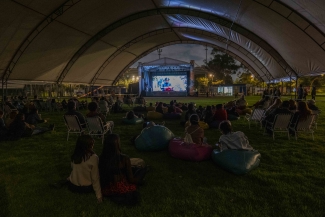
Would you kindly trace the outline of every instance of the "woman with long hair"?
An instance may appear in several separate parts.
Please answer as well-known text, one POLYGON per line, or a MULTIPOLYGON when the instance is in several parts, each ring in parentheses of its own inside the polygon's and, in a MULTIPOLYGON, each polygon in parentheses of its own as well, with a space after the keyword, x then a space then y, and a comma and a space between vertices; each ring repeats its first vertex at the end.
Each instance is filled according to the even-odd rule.
POLYGON ((308 107, 307 103, 303 101, 299 101, 297 107, 297 111, 295 112, 293 117, 291 121, 291 127, 296 126, 299 121, 303 121, 307 119, 308 116, 312 114, 312 112, 308 107))
POLYGON ((69 189, 73 192, 80 193, 89 193, 95 191, 98 202, 102 202, 102 196, 100 182, 98 166, 99 159, 97 155, 93 152, 94 143, 94 139, 89 135, 83 135, 78 138, 76 144, 75 149, 71 157, 71 163, 72 171, 68 179, 70 181, 69 185, 69 189))
POLYGON ((120 142, 120 137, 116 134, 110 134, 105 138, 104 143, 103 150, 100 156, 99 162, 99 166, 100 180, 102 191, 103 196, 107 196, 115 202, 123 204, 136 204, 138 200, 137 184, 141 184, 143 180, 146 170, 144 170, 135 176, 132 170, 130 158, 126 155, 121 153, 120 142))

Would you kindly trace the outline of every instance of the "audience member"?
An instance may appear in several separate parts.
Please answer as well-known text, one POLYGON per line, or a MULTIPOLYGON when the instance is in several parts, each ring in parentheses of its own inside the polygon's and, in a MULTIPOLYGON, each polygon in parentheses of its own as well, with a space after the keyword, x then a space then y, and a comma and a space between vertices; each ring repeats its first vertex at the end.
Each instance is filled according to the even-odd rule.
POLYGON ((98 157, 93 150, 94 144, 94 139, 89 135, 83 135, 78 138, 76 144, 75 149, 71 157, 71 162, 72 172, 68 178, 69 182, 69 188, 72 192, 81 193, 88 193, 95 192, 98 202, 102 202, 102 196, 100 183, 100 179, 98 167, 99 158, 98 157))
POLYGON ((221 122, 219 127, 222 134, 219 139, 219 143, 218 145, 221 151, 228 149, 236 149, 249 150, 253 150, 252 146, 249 143, 248 139, 243 132, 239 131, 234 132, 232 131, 231 122, 229 121, 224 121, 222 122, 221 122))
POLYGON ((121 153, 120 139, 118 135, 114 134, 110 134, 105 138, 104 142, 102 154, 100 155, 99 162, 99 166, 100 182, 103 196, 107 196, 113 201, 120 204, 135 205, 139 200, 139 193, 135 190, 137 190, 137 184, 143 184, 143 179, 147 171, 147 168, 140 169, 134 174, 132 170, 130 158, 126 155, 121 153))
POLYGON ((189 126, 185 129, 185 133, 187 133, 191 135, 192 139, 192 141, 196 144, 202 145, 204 136, 204 131, 199 125, 199 118, 197 114, 192 114, 189 119, 191 125, 189 126))
POLYGON ((79 121, 83 128, 87 128, 84 116, 80 113, 76 111, 76 105, 74 101, 69 101, 67 106, 68 110, 65 114, 66 115, 73 115, 78 116, 76 117, 80 120, 79 121))

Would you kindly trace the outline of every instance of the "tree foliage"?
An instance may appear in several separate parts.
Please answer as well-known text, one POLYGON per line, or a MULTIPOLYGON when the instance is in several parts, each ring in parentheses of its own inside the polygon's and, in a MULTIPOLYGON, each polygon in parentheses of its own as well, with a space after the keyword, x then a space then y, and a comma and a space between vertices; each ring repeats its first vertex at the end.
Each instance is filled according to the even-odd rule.
POLYGON ((212 71, 216 80, 223 80, 223 83, 228 84, 232 84, 233 82, 231 75, 236 73, 239 68, 241 67, 232 57, 227 54, 220 51, 221 50, 213 49, 211 53, 214 56, 207 62, 207 66, 208 70, 212 71))

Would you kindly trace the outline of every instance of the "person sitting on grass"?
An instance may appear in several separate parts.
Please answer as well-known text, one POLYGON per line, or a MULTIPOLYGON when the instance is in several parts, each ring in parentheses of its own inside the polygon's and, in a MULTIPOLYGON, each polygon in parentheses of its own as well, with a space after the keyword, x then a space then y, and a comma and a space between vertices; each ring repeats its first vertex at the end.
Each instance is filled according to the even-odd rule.
POLYGON ((105 138, 102 152, 99 158, 99 166, 100 182, 102 191, 102 195, 108 197, 113 201, 120 204, 129 205, 133 205, 139 202, 139 193, 135 190, 137 190, 137 184, 142 184, 145 175, 148 169, 144 168, 136 173, 132 171, 130 158, 126 155, 121 153, 120 139, 117 134, 110 134, 105 138))
POLYGON ((47 123, 47 120, 45 120, 41 119, 40 115, 38 113, 38 109, 36 108, 32 108, 34 109, 31 109, 30 113, 26 120, 27 123, 31 125, 35 125, 35 126, 40 123, 47 123))
POLYGON ((18 113, 18 111, 14 110, 15 111, 11 111, 9 115, 9 119, 8 117, 7 120, 5 121, 5 125, 8 129, 9 127, 16 117, 18 113))
POLYGON ((213 121, 214 122, 211 122, 209 126, 212 127, 218 128, 220 123, 225 120, 227 120, 228 116, 227 118, 227 113, 223 106, 223 104, 217 104, 216 107, 216 111, 214 112, 213 121))
POLYGON ((218 144, 220 151, 222 151, 228 149, 234 149, 249 150, 253 150, 253 148, 249 143, 248 139, 243 132, 239 131, 233 132, 231 125, 231 122, 227 120, 220 123, 219 128, 222 134, 219 139, 219 144, 218 144))
POLYGON ((100 183, 100 179, 98 167, 99 158, 98 157, 93 150, 94 144, 94 139, 89 135, 81 135, 77 140, 76 144, 75 149, 71 157, 71 163, 72 171, 68 179, 69 182, 68 185, 69 190, 76 193, 91 193, 95 191, 96 196, 98 202, 102 202, 102 196, 100 183))
POLYGON ((155 111, 155 108, 152 103, 149 103, 149 107, 146 108, 147 111, 155 111))
POLYGON ((26 137, 46 132, 46 131, 50 131, 54 130, 54 125, 50 125, 50 127, 36 127, 25 122, 25 118, 24 114, 20 113, 15 117, 15 118, 8 128, 6 139, 13 140, 17 140, 21 138, 22 137, 26 137))
POLYGON ((196 144, 202 145, 203 143, 204 135, 204 131, 199 125, 199 118, 197 114, 192 114, 189 119, 191 125, 187 127, 186 126, 185 132, 191 135, 192 139, 192 141, 196 144))
POLYGON ((144 115, 140 113, 135 113, 135 112, 131 110, 132 111, 127 112, 126 114, 126 118, 129 120, 136 118, 143 118, 144 120, 144 115))

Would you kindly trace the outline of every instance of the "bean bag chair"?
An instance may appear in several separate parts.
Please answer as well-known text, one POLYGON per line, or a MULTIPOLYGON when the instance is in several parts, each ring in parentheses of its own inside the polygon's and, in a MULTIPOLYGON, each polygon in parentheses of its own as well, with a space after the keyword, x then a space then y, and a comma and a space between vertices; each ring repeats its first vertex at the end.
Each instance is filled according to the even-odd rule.
POLYGON ((145 151, 157 151, 162 150, 167 148, 170 140, 174 137, 174 135, 169 129, 164 126, 159 125, 155 125, 155 126, 144 128, 141 133, 135 140, 135 146, 138 150, 145 151))
POLYGON ((133 124, 131 125, 135 124, 139 124, 144 122, 145 121, 141 118, 131 118, 133 119, 122 118, 122 122, 126 124, 133 124))
POLYGON ((147 118, 150 119, 162 119, 163 118, 163 114, 162 114, 158 112, 153 111, 149 111, 147 114, 147 118))
POLYGON ((147 107, 146 106, 146 111, 155 111, 155 107, 149 107, 151 106, 147 107))
POLYGON ((248 150, 232 150, 228 149, 230 150, 225 150, 221 152, 217 150, 213 150, 211 157, 214 162, 219 166, 224 169, 237 175, 241 175, 247 173, 253 169, 259 166, 261 155, 257 150, 250 151, 248 150))
POLYGON ((209 129, 209 125, 203 121, 199 121, 199 126, 203 129, 209 129))
POLYGON ((177 113, 164 113, 163 116, 164 119, 180 119, 181 118, 181 114, 177 113))
POLYGON ((173 139, 169 142, 169 152, 172 157, 184 160, 195 161, 202 161, 210 159, 213 149, 211 146, 207 145, 200 145, 192 143, 186 143, 181 139, 175 139, 177 138, 173 139))

